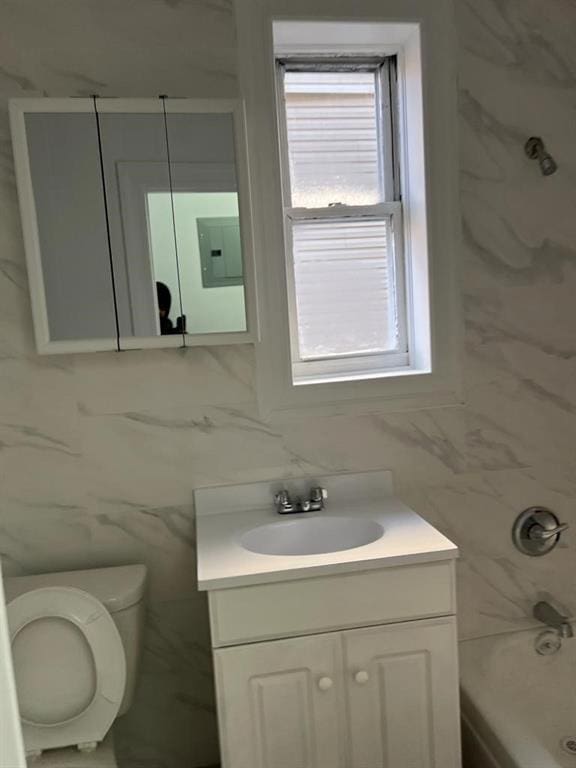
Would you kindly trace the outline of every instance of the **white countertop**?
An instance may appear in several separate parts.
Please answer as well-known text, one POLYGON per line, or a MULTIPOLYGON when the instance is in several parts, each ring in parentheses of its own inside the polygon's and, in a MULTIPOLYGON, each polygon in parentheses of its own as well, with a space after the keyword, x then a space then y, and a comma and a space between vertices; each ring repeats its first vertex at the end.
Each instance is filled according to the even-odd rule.
POLYGON ((354 571, 450 559, 458 557, 458 549, 452 542, 392 494, 390 472, 371 472, 351 475, 328 476, 313 479, 284 481, 196 490, 195 495, 198 556, 198 585, 200 590, 220 589, 354 571), (240 543, 241 535, 258 526, 299 518, 309 518, 327 516, 365 518, 378 522, 384 530, 384 535, 372 543, 351 549, 324 554, 285 556, 259 554, 246 550, 240 543), (329 496, 325 511, 287 515, 278 515, 273 506, 273 492, 286 485, 294 493, 316 483, 328 488, 329 496))
POLYGON ((26 768, 24 752, 16 694, 11 655, 1 571, 0 566, 0 768, 26 768))

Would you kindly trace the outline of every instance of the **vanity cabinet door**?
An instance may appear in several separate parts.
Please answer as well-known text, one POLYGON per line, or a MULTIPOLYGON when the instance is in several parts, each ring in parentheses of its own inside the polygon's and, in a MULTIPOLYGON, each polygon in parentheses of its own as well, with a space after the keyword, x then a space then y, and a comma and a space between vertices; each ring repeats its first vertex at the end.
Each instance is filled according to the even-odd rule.
POLYGON ((460 763, 457 648, 455 619, 418 621, 343 632, 345 668, 348 679, 347 684, 351 768, 457 768, 460 763))
POLYGON ((341 740, 344 731, 341 705, 343 701, 340 636, 335 634, 268 642, 217 650, 215 656, 220 736, 223 768, 345 768, 344 745, 341 740))

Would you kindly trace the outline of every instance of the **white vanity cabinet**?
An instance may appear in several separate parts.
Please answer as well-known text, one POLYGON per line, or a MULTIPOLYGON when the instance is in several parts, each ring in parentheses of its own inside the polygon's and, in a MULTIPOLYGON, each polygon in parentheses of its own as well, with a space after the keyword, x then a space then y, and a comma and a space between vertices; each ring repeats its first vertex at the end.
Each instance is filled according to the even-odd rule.
POLYGON ((214 649, 223 768, 457 768, 460 764, 457 647, 452 562, 438 562, 334 576, 219 590, 210 593, 213 639, 216 644, 240 643, 214 649), (301 636, 285 638, 289 623, 301 636), (303 627, 308 623, 311 634, 307 635, 303 627))
POLYGON ((393 495, 390 472, 364 473, 284 480, 195 491, 198 550, 198 586, 208 593, 217 696, 222 768, 457 768, 461 767, 456 624, 455 571, 456 545, 393 495), (292 497, 306 498, 311 486, 326 488, 329 500, 326 510, 303 515, 278 515, 270 505, 276 491, 287 487, 292 497), (329 536, 342 521, 356 534, 369 521, 379 525, 382 534, 368 544, 339 548, 329 536), (256 531, 274 541, 274 555, 251 549, 256 531), (297 541, 302 551, 294 552, 297 541))

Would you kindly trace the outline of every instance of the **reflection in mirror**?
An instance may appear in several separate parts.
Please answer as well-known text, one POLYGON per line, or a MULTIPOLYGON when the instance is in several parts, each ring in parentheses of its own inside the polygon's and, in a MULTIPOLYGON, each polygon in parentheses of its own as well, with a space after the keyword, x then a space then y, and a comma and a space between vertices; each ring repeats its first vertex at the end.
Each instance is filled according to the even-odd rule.
MULTIPOLYGON (((121 339, 162 335, 203 334, 246 331, 246 322, 234 144, 233 118, 231 113, 163 113, 164 103, 159 99, 157 114, 106 113, 100 116, 107 191, 110 209, 115 211, 111 225, 113 259, 116 284, 121 339)), ((167 99, 167 106, 174 105, 179 103, 167 99)))
POLYGON ((25 115, 25 128, 39 244, 43 291, 48 327, 43 330, 39 343, 60 342, 80 339, 93 340, 108 340, 108 348, 115 348, 118 343, 101 171, 99 158, 96 116, 93 112, 33 112, 25 115))
MULTIPOLYGON (((241 247, 237 195, 230 192, 174 192, 173 196, 183 312, 189 333, 235 332, 246 329, 241 247)), ((173 240, 173 231, 170 219, 172 205, 170 193, 158 192, 148 194, 148 209, 150 244, 156 279, 170 286, 177 282, 175 261, 170 258, 170 245, 173 240)))
POLYGON ((100 99, 96 101, 99 114, 103 162, 105 174, 120 339, 153 337, 161 335, 182 334, 184 323, 179 290, 176 248, 173 233, 173 217, 170 209, 164 211, 165 219, 164 226, 173 234, 163 242, 163 260, 169 275, 169 280, 162 280, 157 274, 149 245, 147 211, 147 196, 150 189, 170 190, 170 178, 165 121, 160 100, 153 102, 155 111, 150 113, 103 112, 111 103, 100 99))
MULTIPOLYGON (((178 113, 178 101, 167 102, 167 132, 172 186, 169 197, 173 213, 183 311, 186 317, 188 334, 239 332, 247 330, 241 232, 240 228, 233 113, 178 113)), ((166 205, 166 198, 161 195, 150 195, 148 200, 150 237, 155 261, 157 252, 152 211, 156 214, 166 205)))

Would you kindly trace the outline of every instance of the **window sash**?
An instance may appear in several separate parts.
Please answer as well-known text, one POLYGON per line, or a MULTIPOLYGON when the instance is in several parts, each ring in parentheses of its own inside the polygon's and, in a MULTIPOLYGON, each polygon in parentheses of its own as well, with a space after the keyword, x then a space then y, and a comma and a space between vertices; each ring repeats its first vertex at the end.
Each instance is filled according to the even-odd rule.
POLYGON ((336 380, 340 377, 344 380, 362 379, 378 376, 382 371, 409 367, 408 330, 402 212, 396 132, 397 105, 394 100, 396 71, 394 57, 366 60, 339 58, 332 57, 324 59, 285 59, 277 61, 277 103, 281 158, 281 178, 284 203, 284 215, 290 340, 294 384, 305 384, 325 379, 336 380), (293 222, 343 220, 360 220, 389 221, 392 238, 393 271, 398 330, 396 348, 385 352, 373 353, 345 353, 317 359, 301 359, 300 350, 293 242, 293 222), (292 207, 286 107, 284 93, 284 71, 342 71, 348 68, 352 70, 372 71, 376 72, 377 125, 379 170, 384 201, 373 205, 362 206, 341 204, 318 208, 292 207))
POLYGON ((306 370, 315 373, 327 375, 335 369, 339 371, 361 369, 370 358, 379 369, 408 366, 408 337, 403 236, 402 208, 401 203, 383 203, 374 206, 360 207, 350 206, 322 209, 286 209, 285 214, 285 232, 290 340, 292 353, 293 372, 301 374, 306 370), (319 222, 333 220, 343 221, 348 220, 357 220, 388 221, 391 237, 392 268, 394 277, 394 298, 396 303, 397 323, 397 344, 395 349, 384 352, 372 353, 346 353, 315 359, 303 359, 300 353, 300 344, 298 328, 298 316, 292 223, 296 221, 319 222))
POLYGON ((326 220, 333 219, 360 218, 381 219, 401 217, 402 207, 401 202, 385 202, 372 205, 362 206, 341 205, 317 208, 297 208, 285 207, 285 216, 290 220, 313 220, 322 219, 326 220))
POLYGON ((342 72, 347 71, 373 72, 375 76, 376 120, 376 130, 378 138, 378 164, 383 198, 383 202, 392 202, 401 200, 398 130, 397 74, 396 56, 359 58, 346 56, 336 57, 333 54, 325 57, 293 57, 277 59, 276 79, 277 101, 277 112, 281 149, 282 188, 285 207, 291 207, 292 200, 287 125, 287 110, 285 100, 284 75, 287 72, 342 72))

